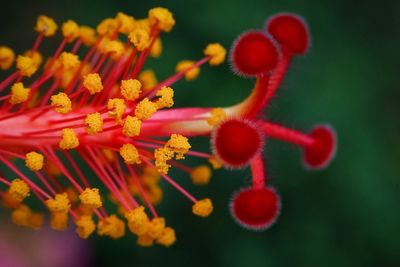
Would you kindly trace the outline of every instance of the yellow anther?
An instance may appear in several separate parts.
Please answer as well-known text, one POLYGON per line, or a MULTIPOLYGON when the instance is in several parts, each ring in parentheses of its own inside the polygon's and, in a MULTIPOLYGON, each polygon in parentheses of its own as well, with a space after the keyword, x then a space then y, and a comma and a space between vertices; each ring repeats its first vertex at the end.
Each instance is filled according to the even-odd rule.
POLYGON ((141 163, 138 150, 137 150, 135 146, 131 144, 124 144, 120 149, 120 154, 121 156, 124 160, 126 164, 137 164, 141 163))
POLYGON ((209 64, 213 66, 216 66, 221 64, 224 62, 226 55, 226 49, 219 44, 217 43, 211 43, 213 44, 209 44, 204 51, 204 53, 205 55, 210 57, 209 64))
POLYGON ((128 226, 131 232, 139 236, 145 234, 147 231, 149 223, 149 220, 146 213, 145 214, 144 207, 140 206, 125 214, 125 216, 128 222, 128 226))
POLYGON ((99 193, 99 189, 95 188, 86 188, 79 196, 79 198, 82 204, 89 206, 93 208, 100 208, 102 205, 102 201, 99 193))
POLYGON ((26 154, 25 164, 30 170, 34 171, 38 171, 42 169, 44 164, 44 159, 43 155, 36 152, 30 152, 26 154))
POLYGON ((114 239, 116 239, 120 238, 125 235, 125 223, 115 215, 113 214, 99 221, 98 226, 98 234, 101 236, 105 235, 114 239))
POLYGON ((149 47, 150 43, 150 38, 149 33, 145 30, 141 28, 136 28, 128 36, 131 43, 135 46, 138 51, 142 51, 149 47))
POLYGON ((130 79, 126 80, 122 80, 121 82, 120 91, 122 96, 127 100, 133 101, 137 99, 139 96, 141 92, 141 89, 142 85, 139 80, 133 79, 130 79))
POLYGON ((118 26, 116 20, 112 18, 105 18, 97 27, 97 31, 99 35, 101 35, 110 36, 114 34, 118 26))
POLYGON ((62 33, 67 42, 71 42, 76 39, 79 35, 80 28, 79 27, 77 23, 71 20, 69 20, 62 24, 62 33))
POLYGON ((67 193, 63 192, 65 193, 60 193, 55 195, 55 197, 46 201, 47 206, 51 212, 68 212, 71 206, 70 203, 67 193))
POLYGON ((157 38, 154 42, 151 48, 150 54, 151 56, 156 58, 160 56, 162 52, 162 45, 161 38, 157 38))
POLYGON ((15 54, 13 50, 8 47, 4 46, 0 46, 0 67, 2 70, 6 70, 10 68, 13 64, 15 59, 15 54))
POLYGON ((96 227, 96 226, 91 216, 83 215, 75 222, 77 229, 76 227, 76 232, 80 238, 85 239, 87 238, 95 231, 96 227))
POLYGON ((13 85, 11 88, 11 96, 9 100, 9 103, 13 105, 18 104, 25 102, 29 98, 30 90, 29 88, 24 88, 24 87, 23 83, 19 82, 14 84, 13 85))
POLYGON ((175 243, 176 241, 176 237, 174 229, 173 229, 170 227, 165 227, 161 235, 157 238, 156 242, 161 245, 163 245, 167 247, 169 247, 175 243))
POLYGON ((163 86, 160 90, 157 91, 156 96, 157 96, 161 97, 156 101, 156 104, 159 109, 162 108, 168 108, 173 106, 174 104, 173 98, 174 94, 174 90, 170 87, 163 86))
POLYGON ((147 234, 151 237, 155 239, 161 236, 162 233, 165 227, 165 219, 161 217, 156 217, 158 218, 153 218, 148 225, 148 227, 147 234))
POLYGON ((188 82, 189 81, 196 79, 200 73, 200 68, 198 67, 191 68, 190 70, 186 70, 193 66, 194 62, 194 61, 187 60, 183 60, 178 63, 176 67, 176 72, 185 72, 185 78, 188 82))
POLYGON ((83 44, 87 46, 89 46, 93 45, 96 41, 96 33, 94 29, 88 26, 81 26, 79 30, 79 37, 83 44))
POLYGON ((142 123, 138 118, 128 115, 125 120, 123 125, 122 132, 124 135, 128 137, 137 136, 140 134, 140 131, 142 123))
POLYGON ((107 53, 107 48, 108 44, 111 40, 107 37, 101 37, 101 41, 98 43, 97 48, 97 49, 100 53, 105 54, 107 53))
POLYGON ((108 113, 110 117, 115 117, 115 119, 116 123, 121 124, 122 122, 122 117, 125 111, 126 107, 124 99, 116 98, 112 98, 114 99, 109 99, 107 104, 107 108, 109 111, 108 113))
POLYGON ((208 198, 197 201, 192 207, 192 212, 196 215, 202 217, 207 217, 211 214, 213 210, 213 206, 211 200, 208 198))
POLYGON ((109 53, 112 59, 117 60, 124 54, 125 50, 124 45, 119 41, 114 41, 116 40, 108 42, 105 49, 106 49, 106 53, 109 53))
POLYGON ((32 212, 31 213, 28 219, 28 223, 27 227, 28 227, 34 230, 38 230, 41 229, 44 223, 44 216, 42 213, 32 212))
POLYGON ((143 121, 144 121, 150 118, 157 110, 157 104, 151 101, 147 98, 144 98, 143 100, 138 103, 135 109, 135 116, 139 119, 143 121))
POLYGON ((135 20, 134 29, 140 29, 138 28, 145 30, 150 34, 151 29, 150 27, 149 20, 147 18, 143 19, 135 20))
POLYGON ((147 194, 150 202, 154 205, 156 205, 160 203, 162 199, 163 195, 163 192, 160 186, 156 185, 151 185, 153 186, 149 186, 146 191, 147 194))
POLYGON ((87 124, 86 130, 88 134, 93 135, 94 135, 102 131, 103 124, 103 120, 99 112, 95 112, 87 115, 85 121, 86 126, 87 124))
POLYGON ((146 91, 147 90, 154 88, 157 84, 158 82, 156 78, 155 73, 151 70, 144 70, 139 74, 138 79, 141 83, 142 85, 142 89, 146 91))
POLYGON ((16 66, 17 68, 20 72, 22 76, 26 76, 29 77, 33 75, 37 70, 37 66, 32 58, 25 56, 18 55, 17 60, 16 66))
POLYGON ((37 22, 35 27, 35 31, 42 33, 44 36, 49 37, 55 34, 57 30, 58 27, 54 20, 52 18, 42 15, 38 17, 37 22))
POLYGON ((63 231, 67 230, 68 226, 68 213, 66 212, 51 212, 50 225, 51 228, 55 230, 62 231, 63 231))
POLYGON ((72 53, 67 52, 63 52, 59 57, 59 61, 65 70, 69 70, 78 68, 80 64, 79 56, 72 53))
POLYGON ((26 205, 19 205, 11 214, 11 219, 13 223, 19 226, 28 226, 29 222, 29 219, 32 213, 31 209, 26 205))
POLYGON ((65 114, 71 111, 72 109, 72 103, 67 94, 61 92, 56 95, 51 96, 51 106, 54 107, 54 110, 59 113, 64 114, 65 114))
POLYGON ((175 21, 172 14, 168 9, 160 7, 156 7, 149 10, 148 16, 150 25, 157 25, 157 28, 161 30, 166 32, 170 32, 175 24, 175 21))
POLYGON ((150 236, 146 234, 144 234, 139 236, 138 235, 137 244, 138 245, 144 247, 149 247, 153 245, 154 243, 154 239, 150 236))
POLYGON ((24 55, 25 56, 32 58, 34 63, 38 69, 39 65, 40 66, 43 61, 43 58, 41 54, 37 51, 34 51, 32 54, 31 50, 29 50, 25 52, 24 55))
POLYGON ((218 125, 219 124, 227 118, 227 114, 225 113, 224 109, 220 108, 213 108, 210 113, 211 116, 207 119, 206 120, 209 125, 214 126, 218 125))
POLYGON ((179 134, 172 134, 165 146, 172 150, 172 151, 176 153, 176 158, 177 160, 184 159, 184 155, 188 152, 191 147, 191 146, 188 141, 188 138, 185 137, 179 134))
POLYGON ((30 195, 30 190, 26 182, 22 180, 17 178, 12 181, 8 190, 9 193, 12 198, 18 202, 21 203, 24 199, 30 195))
POLYGON ((84 76, 83 86, 88 90, 91 95, 101 92, 103 90, 103 86, 101 78, 99 74, 97 73, 91 73, 89 74, 84 76))
POLYGON ((192 170, 190 173, 190 174, 193 184, 198 185, 206 185, 209 183, 211 176, 211 172, 210 168, 206 165, 201 165, 192 169, 192 170))
POLYGON ((120 33, 125 34, 127 34, 131 32, 134 28, 135 21, 133 17, 121 12, 118 12, 115 19, 117 23, 118 27, 120 33))
POLYGON ((75 132, 72 128, 63 128, 61 134, 61 140, 59 144, 59 147, 64 150, 73 149, 79 146, 79 140, 75 132))
POLYGON ((220 169, 222 167, 222 163, 214 156, 211 156, 208 160, 208 161, 211 165, 213 169, 220 169))
POLYGON ((164 148, 159 148, 155 150, 154 154, 155 160, 155 165, 158 172, 162 173, 167 174, 169 169, 172 166, 168 164, 167 161, 173 158, 174 152, 168 148, 162 147, 164 148))

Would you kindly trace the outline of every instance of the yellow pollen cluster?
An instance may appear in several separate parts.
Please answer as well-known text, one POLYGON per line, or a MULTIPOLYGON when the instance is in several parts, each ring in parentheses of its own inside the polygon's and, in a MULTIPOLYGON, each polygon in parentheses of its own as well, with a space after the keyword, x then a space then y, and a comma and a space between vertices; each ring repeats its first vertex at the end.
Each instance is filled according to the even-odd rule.
POLYGON ((120 91, 122 96, 127 100, 133 101, 137 99, 139 96, 141 92, 141 88, 142 86, 139 80, 133 79, 130 79, 126 80, 122 80, 121 82, 120 91))
POLYGON ((135 46, 138 51, 142 51, 149 47, 150 43, 150 38, 149 33, 145 30, 141 28, 136 28, 130 33, 128 37, 131 43, 135 46))
POLYGON ((110 117, 115 117, 115 119, 116 123, 121 124, 122 122, 122 118, 124 111, 125 113, 126 106, 124 100, 119 98, 112 98, 114 99, 109 99, 107 104, 107 108, 109 111, 108 113, 110 117))
POLYGON ((30 152, 25 155, 26 157, 25 164, 30 170, 34 171, 38 171, 42 169, 43 167, 44 162, 44 158, 42 154, 35 152, 30 152))
POLYGON ((192 169, 192 170, 190 173, 190 174, 193 184, 198 185, 206 185, 209 183, 211 176, 211 171, 209 167, 205 165, 201 165, 192 169))
POLYGON ((222 163, 214 156, 211 156, 208 160, 208 161, 211 165, 213 169, 220 169, 222 167, 222 163))
POLYGON ((175 243, 176 241, 176 235, 174 229, 173 229, 170 227, 166 227, 162 232, 159 238, 157 238, 156 242, 161 245, 165 245, 163 246, 169 247, 175 243))
POLYGON ((210 57, 209 64, 213 66, 216 66, 221 64, 224 62, 226 55, 226 49, 219 44, 217 43, 211 43, 213 44, 209 44, 204 51, 204 53, 205 55, 210 57))
POLYGON ((96 41, 96 33, 94 29, 88 26, 81 26, 79 29, 79 36, 80 40, 84 45, 89 46, 93 45, 96 41))
POLYGON ((174 154, 174 152, 168 148, 164 147, 163 148, 159 148, 155 150, 154 154, 155 160, 155 165, 158 172, 162 173, 167 174, 169 169, 172 166, 168 164, 167 161, 173 158, 174 154))
POLYGON ((156 58, 160 56, 162 52, 162 42, 160 38, 157 38, 154 42, 151 48, 150 54, 151 56, 156 58))
POLYGON ((56 32, 58 27, 54 20, 52 18, 42 15, 38 17, 37 22, 35 27, 35 31, 42 33, 45 37, 49 37, 54 35, 56 32))
POLYGON ((166 147, 170 149, 174 152, 176 153, 176 158, 177 160, 184 159, 184 154, 186 154, 189 150, 191 147, 188 141, 188 138, 185 137, 179 134, 172 134, 170 138, 166 144, 166 147))
POLYGON ((186 70, 193 66, 194 62, 189 60, 183 60, 178 63, 176 67, 176 72, 181 72, 185 71, 185 78, 188 82, 189 81, 196 79, 200 73, 200 69, 199 67, 195 67, 187 71, 186 70))
POLYGON ((140 131, 142 123, 138 118, 128 115, 125 120, 123 125, 122 132, 124 135, 128 137, 137 136, 140 134, 140 131))
POLYGON ((71 128, 63 128, 61 134, 61 140, 59 144, 59 147, 64 150, 73 149, 79 146, 79 141, 74 130, 71 128))
POLYGON ((91 73, 85 76, 84 75, 83 85, 89 92, 92 95, 101 92, 103 89, 103 87, 100 75, 97 73, 91 73))
POLYGON ((30 90, 29 88, 24 88, 24 87, 23 83, 19 82, 14 84, 13 85, 11 88, 11 96, 9 100, 9 103, 13 105, 22 103, 28 100, 29 96, 30 90))
POLYGON ((213 206, 211 200, 208 198, 197 201, 192 207, 192 212, 196 215, 202 217, 207 217, 211 214, 213 210, 213 206))
POLYGON ((71 42, 76 39, 79 35, 80 28, 79 27, 77 23, 71 20, 67 20, 62 26, 62 33, 67 42, 71 42))
POLYGON ((24 199, 30 195, 30 190, 27 184, 22 180, 17 178, 12 181, 8 190, 8 191, 10 195, 16 202, 21 203, 24 199))
POLYGON ((71 70, 75 69, 79 67, 80 63, 78 55, 76 55, 72 53, 67 52, 63 52, 59 57, 59 61, 65 70, 71 70))
POLYGON ((102 131, 103 124, 103 120, 99 112, 94 112, 96 113, 89 114, 86 116, 85 123, 87 125, 86 130, 88 134, 93 135, 94 135, 102 131))
POLYGON ((42 226, 44 223, 44 218, 43 214, 34 212, 26 205, 20 205, 12 212, 11 217, 12 222, 20 226, 28 227, 34 230, 39 230, 42 226))
POLYGON ((116 21, 118 26, 119 32, 123 34, 127 34, 131 32, 134 28, 135 24, 135 21, 133 17, 131 16, 129 16, 122 12, 118 12, 115 18, 116 21))
POLYGON ((65 114, 71 111, 72 109, 72 103, 67 94, 61 92, 56 95, 51 96, 51 106, 53 106, 55 111, 61 114, 65 114))
POLYGON ((111 41, 109 42, 108 42, 105 48, 105 52, 110 54, 111 58, 115 60, 117 60, 124 54, 125 50, 124 46, 123 45, 120 41, 111 41))
POLYGON ((20 55, 17 57, 17 61, 16 66, 18 70, 19 70, 22 76, 26 76, 29 77, 33 75, 37 70, 37 66, 32 58, 25 56, 20 55))
POLYGON ((67 230, 68 226, 68 213, 66 212, 51 212, 50 225, 51 228, 55 230, 62 231, 63 231, 67 230))
POLYGON ((151 101, 147 98, 144 98, 143 100, 138 103, 135 109, 135 116, 142 121, 144 121, 150 118, 157 110, 157 104, 151 101))
POLYGON ((111 18, 106 18, 98 24, 97 29, 98 34, 102 36, 110 36, 115 33, 115 32, 117 28, 117 23, 115 19, 111 18))
POLYGON ((211 115, 207 120, 206 118, 207 123, 211 126, 216 126, 220 124, 220 123, 226 119, 227 119, 227 115, 224 110, 225 109, 219 108, 215 108, 211 110, 210 115, 211 115))
POLYGON ((31 50, 29 50, 24 53, 24 56, 30 57, 33 61, 33 62, 37 68, 40 66, 43 61, 43 57, 42 56, 38 51, 34 51, 33 54, 31 50))
POLYGON ((142 85, 142 89, 146 91, 147 90, 154 88, 157 84, 158 82, 156 78, 155 73, 151 70, 144 70, 139 74, 138 79, 141 83, 142 85))
POLYGON ((166 32, 170 32, 175 24, 175 21, 172 14, 168 9, 160 7, 156 7, 149 10, 148 16, 150 25, 155 25, 159 28, 158 29, 166 32))
POLYGON ((137 164, 141 163, 138 150, 137 150, 135 146, 131 144, 124 144, 120 149, 120 154, 123 159, 124 159, 125 163, 130 165, 133 164, 137 164))
POLYGON ((69 211, 71 204, 70 206, 70 202, 67 193, 62 193, 60 194, 56 194, 55 197, 46 201, 47 206, 51 212, 63 212, 65 213, 69 211))
POLYGON ((111 238, 116 239, 120 238, 125 235, 125 223, 115 215, 111 215, 107 217, 98 222, 98 234, 101 236, 105 235, 110 237, 111 238))
POLYGON ((125 214, 126 220, 127 218, 129 230, 133 233, 139 236, 145 234, 147 230, 149 220, 146 213, 144 211, 144 206, 140 206, 125 214))
POLYGON ((99 189, 95 188, 86 188, 79 196, 79 198, 82 204, 84 204, 93 208, 100 208, 102 205, 102 201, 99 193, 99 189))
POLYGON ((172 107, 174 103, 173 98, 174 94, 174 90, 170 87, 163 87, 157 91, 156 96, 158 96, 160 97, 156 102, 157 107, 160 108, 167 108, 172 107))
POLYGON ((2 70, 6 70, 10 68, 13 64, 15 59, 15 54, 13 50, 8 47, 4 46, 0 46, 0 67, 2 70))
POLYGON ((95 230, 96 229, 96 225, 91 217, 92 216, 84 215, 80 217, 75 223, 77 227, 76 230, 77 235, 83 239, 84 239, 88 238, 95 230))

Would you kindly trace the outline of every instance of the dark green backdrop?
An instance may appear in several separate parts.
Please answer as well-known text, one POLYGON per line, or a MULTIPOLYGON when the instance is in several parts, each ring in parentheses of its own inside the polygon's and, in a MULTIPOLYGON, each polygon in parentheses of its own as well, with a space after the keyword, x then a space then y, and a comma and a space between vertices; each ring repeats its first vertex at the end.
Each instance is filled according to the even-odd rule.
MULTIPOLYGON (((173 11, 177 24, 172 33, 163 36, 164 52, 161 58, 151 62, 160 77, 165 77, 173 72, 177 61, 188 58, 196 59, 201 57, 203 47, 209 42, 217 41, 228 47, 237 35, 247 29, 260 28, 267 17, 277 12, 290 11, 303 15, 309 23, 312 35, 312 46, 308 55, 295 60, 274 103, 265 113, 268 118, 305 131, 316 123, 329 122, 337 129, 339 140, 338 154, 333 163, 325 171, 309 172, 301 166, 299 151, 292 146, 268 140, 265 150, 268 173, 283 200, 282 214, 277 224, 270 230, 258 233, 246 231, 235 224, 230 217, 227 206, 232 192, 247 183, 251 177, 248 170, 236 172, 217 171, 211 184, 205 188, 195 188, 194 192, 201 196, 209 196, 214 200, 215 212, 207 219, 196 218, 190 212, 190 204, 166 184, 165 199, 159 210, 177 230, 178 242, 171 248, 155 247, 148 249, 137 247, 132 236, 116 241, 94 237, 88 241, 92 247, 92 266, 361 266, 400 266, 400 212, 399 124, 400 70, 400 1, 289 1, 216 0, 210 1, 110 1, 104 0, 82 1, 13 1, 2 6, 0 43, 9 45, 21 51, 33 42, 35 35, 32 29, 38 14, 46 14, 61 22, 70 18, 81 24, 95 25, 102 19, 121 11, 137 17, 145 16, 149 8, 162 5, 173 11)), ((237 102, 248 94, 253 82, 232 75, 228 63, 219 68, 204 67, 200 78, 192 83, 181 82, 177 84, 177 106, 222 106, 237 102)), ((208 149, 207 140, 199 140, 194 143, 202 150, 208 149)), ((177 180, 186 180, 182 173, 174 173, 177 180)))

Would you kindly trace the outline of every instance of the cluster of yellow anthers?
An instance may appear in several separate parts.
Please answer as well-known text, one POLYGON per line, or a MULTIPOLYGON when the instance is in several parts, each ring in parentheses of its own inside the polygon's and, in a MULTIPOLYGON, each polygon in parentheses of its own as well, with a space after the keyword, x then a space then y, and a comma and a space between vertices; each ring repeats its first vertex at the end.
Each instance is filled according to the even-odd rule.
POLYGON ((118 13, 115 18, 107 18, 98 25, 96 30, 69 20, 61 25, 63 40, 52 57, 41 67, 43 60, 39 47, 43 39, 56 34, 58 27, 54 20, 46 16, 39 16, 35 29, 39 33, 33 47, 24 54, 16 57, 12 49, 0 45, 0 69, 7 70, 15 64, 16 70, 0 84, 0 127, 6 128, 0 135, 0 162, 20 177, 11 181, 0 175, 0 182, 9 188, 0 192, 4 206, 12 209, 12 221, 18 225, 38 229, 44 224, 44 214, 34 211, 23 201, 33 193, 47 208, 51 213, 50 226, 57 230, 66 230, 71 216, 76 226, 76 233, 83 238, 87 238, 94 232, 116 239, 125 235, 125 221, 130 231, 138 236, 137 243, 142 246, 149 246, 154 243, 171 246, 176 240, 174 229, 166 226, 165 218, 159 217, 154 207, 162 198, 162 192, 159 182, 161 177, 192 201, 192 212, 201 217, 207 217, 213 210, 212 202, 208 198, 197 200, 167 175, 171 166, 189 173, 194 185, 205 185, 210 181, 211 169, 206 165, 191 168, 176 162, 188 155, 208 158, 213 168, 220 168, 221 164, 210 154, 192 151, 184 130, 173 126, 181 121, 202 120, 209 127, 216 125, 227 116, 222 109, 213 109, 207 117, 194 118, 195 114, 183 113, 177 109, 169 109, 174 105, 172 84, 184 77, 188 80, 194 80, 200 73, 200 66, 208 62, 212 67, 221 64, 227 55, 225 49, 217 43, 209 44, 204 51, 204 58, 198 61, 184 60, 177 64, 175 74, 159 83, 151 69, 144 70, 143 66, 149 56, 158 57, 162 51, 160 32, 170 32, 176 22, 168 9, 158 7, 150 10, 146 19, 136 19, 123 13, 118 13), (117 205, 119 213, 125 220, 114 214, 109 215, 103 205, 107 190, 111 201, 117 205), (84 174, 74 160, 81 157, 91 169, 92 174, 84 174), (12 159, 22 159, 30 173, 15 166, 12 159), (28 77, 34 77, 40 73, 28 87, 28 77), (167 142, 154 137, 167 137, 167 142), (9 94, 4 94, 6 88, 10 88, 9 94), (33 175, 39 179, 30 179, 33 175))

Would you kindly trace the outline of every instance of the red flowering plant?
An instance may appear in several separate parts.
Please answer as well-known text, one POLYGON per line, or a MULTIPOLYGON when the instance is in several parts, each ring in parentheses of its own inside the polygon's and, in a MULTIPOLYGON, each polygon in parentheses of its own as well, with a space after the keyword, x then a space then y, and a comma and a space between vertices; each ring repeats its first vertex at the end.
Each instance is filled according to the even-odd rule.
POLYGON ((15 59, 14 51, 4 46, 0 47, 0 67, 4 70, 11 68, 16 60, 16 70, 0 83, 0 128, 0 163, 14 174, 11 178, 0 174, 0 181, 3 186, 0 195, 4 206, 11 209, 11 220, 18 225, 38 229, 45 223, 43 214, 32 209, 26 201, 31 194, 38 198, 50 213, 50 226, 57 230, 65 230, 71 217, 79 237, 86 238, 94 232, 116 239, 125 235, 125 225, 138 237, 137 244, 150 247, 154 242, 168 247, 176 241, 175 232, 157 212, 155 206, 161 201, 163 193, 158 181, 162 178, 193 203, 192 212, 197 216, 206 217, 213 211, 213 205, 209 198, 197 199, 168 175, 170 168, 176 168, 188 173, 194 185, 205 185, 210 181, 212 167, 234 169, 250 166, 252 174, 252 186, 236 192, 231 203, 231 213, 238 223, 249 229, 266 229, 274 223, 280 211, 280 197, 266 180, 262 152, 267 136, 298 145, 302 149, 304 165, 310 169, 320 169, 328 165, 335 153, 336 139, 333 130, 328 125, 317 125, 308 133, 302 133, 262 119, 260 113, 267 107, 281 83, 293 57, 307 52, 311 40, 306 23, 299 17, 291 14, 279 14, 270 18, 263 29, 249 31, 238 37, 231 50, 230 58, 233 71, 243 77, 257 78, 252 93, 241 103, 225 108, 174 107, 174 90, 170 87, 180 79, 193 80, 199 75, 200 67, 207 63, 214 67, 224 62, 226 50, 217 43, 207 45, 202 58, 198 61, 184 60, 177 64, 176 73, 159 82, 153 71, 143 67, 149 57, 158 57, 162 52, 161 33, 170 31, 176 23, 172 14, 166 8, 152 8, 145 19, 137 19, 120 12, 116 17, 103 20, 96 30, 69 20, 61 26, 63 38, 54 54, 41 66, 42 56, 38 51, 44 38, 55 35, 58 27, 52 18, 39 16, 35 29, 38 34, 32 48, 15 59), (211 153, 192 150, 189 139, 197 136, 208 136, 211 142, 211 153), (199 157, 210 163, 191 168, 179 162, 188 156, 199 157), (105 208, 103 204, 107 199, 118 206, 118 215, 105 208), (78 162, 83 162, 89 166, 90 172, 80 169, 78 162), (24 161, 26 168, 17 162, 24 161))

